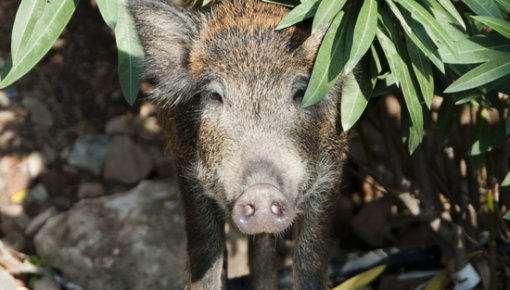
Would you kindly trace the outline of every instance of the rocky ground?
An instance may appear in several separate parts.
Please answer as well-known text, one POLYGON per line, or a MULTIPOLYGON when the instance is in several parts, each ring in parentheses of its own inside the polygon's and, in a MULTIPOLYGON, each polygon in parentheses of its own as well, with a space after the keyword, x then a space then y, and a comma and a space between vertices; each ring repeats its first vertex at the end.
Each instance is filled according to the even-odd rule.
MULTIPOLYGON (((182 214, 169 156, 165 154, 161 130, 157 123, 153 105, 145 98, 152 87, 150 82, 144 82, 139 101, 130 108, 123 99, 117 80, 115 43, 92 1, 82 0, 73 18, 61 37, 40 64, 20 81, 0 92, 0 290, 28 289, 55 290, 179 289, 183 281, 185 239, 182 214)), ((398 250, 370 252, 380 248, 402 249, 408 247, 418 250, 401 256, 411 261, 388 273, 371 289, 412 289, 431 278, 433 273, 420 270, 441 270, 452 257, 441 253, 435 248, 412 248, 439 244, 445 254, 445 246, 431 234, 427 225, 431 219, 427 207, 418 199, 412 178, 418 178, 424 173, 448 175, 440 170, 418 174, 417 164, 429 160, 427 156, 409 158, 395 128, 400 120, 398 102, 391 97, 380 102, 365 119, 363 126, 354 131, 345 178, 344 193, 338 200, 331 248, 333 257, 346 257, 347 252, 362 252, 366 254, 342 265, 344 274, 357 272, 376 260, 380 262, 390 252, 396 255, 398 250), (352 261, 359 262, 350 273, 346 270, 352 261), (413 272, 404 279, 399 272, 413 272)), ((246 240, 229 228, 229 277, 247 274, 246 240)), ((18 0, 0 1, 0 36, 9 36, 18 0)), ((479 228, 471 228, 470 249, 484 249, 477 242, 487 236, 486 206, 480 208, 479 228)), ((0 64, 7 56, 10 44, 9 37, 0 37, 0 64)), ((486 260, 473 261, 483 280, 489 276, 486 260)), ((451 207, 446 193, 438 202, 444 206, 446 217, 451 207)), ((502 266, 498 275, 506 276, 502 266)), ((506 254, 498 257, 508 262, 506 254)), ((508 158, 508 149, 503 158, 508 158)))

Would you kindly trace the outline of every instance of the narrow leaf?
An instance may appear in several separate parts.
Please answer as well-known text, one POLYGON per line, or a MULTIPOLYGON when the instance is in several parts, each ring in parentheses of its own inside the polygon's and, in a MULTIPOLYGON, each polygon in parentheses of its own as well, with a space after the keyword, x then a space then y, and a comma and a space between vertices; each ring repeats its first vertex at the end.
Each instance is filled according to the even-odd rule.
POLYGON ((272 4, 281 5, 287 7, 292 8, 300 4, 300 1, 298 0, 262 0, 262 2, 270 3, 272 4))
POLYGON ((386 0, 391 10, 395 16, 399 20, 402 27, 404 31, 409 38, 427 57, 440 71, 444 73, 444 64, 440 59, 437 50, 422 25, 415 20, 410 17, 403 15, 395 4, 392 0, 386 0))
POLYGON ((496 34, 485 36, 486 35, 479 36, 475 36, 463 39, 454 43, 457 48, 457 52, 455 55, 450 52, 450 50, 445 47, 440 47, 438 51, 442 60, 446 63, 466 64, 473 63, 479 63, 489 61, 489 60, 502 57, 510 53, 510 41, 496 34))
POLYGON ((493 0, 462 0, 468 7, 478 15, 494 17, 495 18, 503 19, 503 17, 496 4, 493 0))
POLYGON ((449 35, 448 36, 452 41, 456 41, 467 37, 467 34, 465 30, 462 26, 457 24, 457 20, 440 4, 435 0, 422 0, 424 4, 432 14, 433 16, 449 35))
MULTIPOLYGON (((423 112, 413 81, 409 72, 409 67, 400 55, 391 39, 389 39, 379 28, 377 31, 377 38, 387 58, 391 70, 396 76, 399 81, 412 124, 410 130, 415 130, 416 132, 410 135, 415 136, 414 142, 417 138, 421 142, 423 135, 423 112)), ((417 143, 413 142, 408 144, 410 152, 412 152, 417 148, 417 143)))
POLYGON ((431 108, 432 101, 434 94, 434 83, 431 63, 416 46, 413 42, 409 40, 406 34, 406 41, 407 49, 411 62, 410 62, 414 72, 417 80, 424 100, 427 108, 431 108))
POLYGON ((349 130, 357 121, 361 116, 367 105, 371 94, 372 88, 370 81, 367 77, 359 81, 353 73, 349 73, 344 79, 342 86, 341 112, 340 112, 342 127, 345 131, 349 130))
POLYGON ((118 0, 96 0, 99 10, 106 24, 113 30, 114 30, 117 22, 117 17, 118 11, 117 13, 118 0))
POLYGON ((471 70, 463 75, 448 87, 446 88, 445 93, 450 93, 462 91, 478 87, 503 77, 504 76, 510 74, 510 54, 505 57, 501 57, 482 64, 471 70))
POLYGON ((319 50, 305 95, 301 105, 303 107, 307 107, 317 103, 322 99, 333 86, 338 79, 343 68, 343 64, 339 64, 333 61, 342 58, 342 29, 339 28, 344 14, 342 10, 334 19, 325 35, 319 50))
POLYGON ((510 22, 502 19, 497 19, 492 17, 480 16, 472 16, 474 19, 485 24, 507 38, 510 39, 510 22))
MULTIPOLYGON (((500 185, 502 187, 510 186, 510 172, 508 172, 504 178, 500 185)), ((508 213, 507 214, 508 216, 508 213)))
POLYGON ((26 46, 29 39, 36 24, 43 12, 46 1, 36 0, 22 0, 17 11, 12 31, 11 42, 11 55, 13 63, 17 63, 21 54, 23 54, 23 50, 26 46))
POLYGON ((369 284, 379 276, 382 274, 385 269, 386 265, 381 265, 356 275, 350 278, 339 285, 333 288, 332 290, 351 290, 361 288, 369 284))
POLYGON ((423 25, 428 34, 436 44, 438 46, 442 44, 447 46, 455 54, 455 49, 453 45, 453 42, 448 33, 438 21, 422 6, 417 2, 413 0, 397 0, 397 2, 410 12, 413 18, 423 25))
POLYGON ((378 4, 376 0, 365 0, 361 8, 354 28, 352 44, 349 54, 349 59, 344 67, 344 75, 350 72, 368 50, 372 43, 376 33, 377 26, 378 4))
POLYGON ((434 277, 427 282, 427 285, 424 290, 441 290, 446 289, 447 286, 450 281, 450 279, 448 275, 449 273, 447 269, 444 269, 436 274, 434 277))
POLYGON ((503 8, 506 13, 510 13, 510 1, 506 0, 496 0, 497 3, 503 8))
POLYGON ((118 68, 122 91, 127 102, 132 105, 135 101, 139 90, 141 79, 141 75, 143 68, 143 60, 144 56, 143 49, 138 38, 134 21, 132 17, 129 13, 126 5, 128 0, 119 0, 117 24, 115 30, 116 41, 118 50, 118 68))
POLYGON ((310 0, 302 3, 297 6, 293 9, 286 15, 282 19, 276 28, 277 30, 286 28, 296 24, 306 19, 310 18, 314 16, 319 4, 319 0, 310 0))
POLYGON ((438 1, 441 5, 455 20, 465 31, 466 27, 466 26, 461 16, 453 4, 451 0, 438 0, 438 1))
POLYGON ((43 12, 37 23, 29 40, 23 50, 23 54, 18 56, 18 61, 13 65, 11 69, 0 82, 0 89, 6 87, 23 76, 39 62, 45 54, 49 51, 51 47, 63 30, 74 12, 79 0, 53 0, 47 2, 43 12))
POLYGON ((479 155, 483 153, 492 151, 499 146, 508 141, 508 136, 507 138, 504 122, 483 130, 478 140, 475 141, 471 147, 468 153, 470 155, 479 155))
POLYGON ((312 27, 312 33, 316 31, 326 24, 330 22, 341 10, 344 6, 347 0, 322 0, 319 5, 313 20, 312 27))
POLYGON ((503 217, 504 219, 509 220, 510 220, 510 210, 508 211, 507 212, 503 217))

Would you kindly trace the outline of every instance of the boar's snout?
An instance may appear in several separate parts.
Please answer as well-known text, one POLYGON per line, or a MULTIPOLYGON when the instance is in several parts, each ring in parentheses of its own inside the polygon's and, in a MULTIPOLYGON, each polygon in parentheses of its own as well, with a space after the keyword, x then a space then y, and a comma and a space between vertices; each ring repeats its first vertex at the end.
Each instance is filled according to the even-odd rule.
POLYGON ((233 221, 241 231, 248 234, 267 233, 277 233, 282 231, 289 227, 294 217, 294 211, 293 206, 288 200, 284 194, 273 185, 263 183, 253 185, 243 192, 239 198, 235 201, 232 214, 233 221))

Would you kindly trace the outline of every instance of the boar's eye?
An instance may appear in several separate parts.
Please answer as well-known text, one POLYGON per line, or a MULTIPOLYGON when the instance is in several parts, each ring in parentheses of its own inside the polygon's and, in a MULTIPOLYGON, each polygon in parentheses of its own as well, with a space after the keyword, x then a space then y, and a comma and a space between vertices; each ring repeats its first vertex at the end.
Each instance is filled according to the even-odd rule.
POLYGON ((206 96, 209 100, 221 103, 223 103, 223 99, 219 92, 211 91, 206 93, 206 96))
POLYGON ((294 102, 298 104, 302 104, 301 103, 304 97, 305 91, 305 89, 298 89, 298 90, 294 92, 293 99, 294 102))

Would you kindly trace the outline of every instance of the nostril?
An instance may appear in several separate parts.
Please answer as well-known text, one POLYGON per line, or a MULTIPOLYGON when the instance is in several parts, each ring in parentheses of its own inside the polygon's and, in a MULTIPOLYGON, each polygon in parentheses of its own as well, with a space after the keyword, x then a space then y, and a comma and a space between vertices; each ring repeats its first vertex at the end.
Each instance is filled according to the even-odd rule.
POLYGON ((245 217, 249 217, 254 215, 255 213, 255 207, 253 203, 251 203, 243 206, 242 211, 242 215, 245 217))
POLYGON ((279 202, 273 202, 271 206, 271 211, 274 215, 278 216, 282 216, 284 214, 284 210, 283 205, 279 202))

